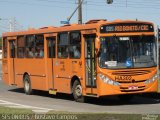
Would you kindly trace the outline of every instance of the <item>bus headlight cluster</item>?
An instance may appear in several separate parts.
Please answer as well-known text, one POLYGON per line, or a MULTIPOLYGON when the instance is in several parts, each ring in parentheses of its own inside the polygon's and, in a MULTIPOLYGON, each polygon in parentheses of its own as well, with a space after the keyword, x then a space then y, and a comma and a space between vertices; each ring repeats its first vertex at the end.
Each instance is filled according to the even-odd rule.
POLYGON ((154 82, 158 77, 158 75, 156 74, 150 79, 145 81, 144 83, 147 84, 154 82))
POLYGON ((120 86, 120 83, 112 80, 105 76, 106 75, 100 74, 99 75, 100 79, 104 81, 103 82, 111 85, 120 86))

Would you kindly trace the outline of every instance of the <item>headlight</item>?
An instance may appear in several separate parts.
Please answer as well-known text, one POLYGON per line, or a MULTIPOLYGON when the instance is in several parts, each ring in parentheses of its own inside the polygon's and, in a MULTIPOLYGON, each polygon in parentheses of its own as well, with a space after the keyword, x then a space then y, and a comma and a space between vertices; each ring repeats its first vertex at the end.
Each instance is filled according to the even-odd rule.
POLYGON ((144 83, 147 84, 154 82, 158 77, 158 75, 156 74, 150 79, 145 81, 144 83))
POLYGON ((120 86, 120 83, 112 80, 105 76, 106 75, 100 74, 99 75, 100 79, 104 81, 103 82, 111 85, 120 86))

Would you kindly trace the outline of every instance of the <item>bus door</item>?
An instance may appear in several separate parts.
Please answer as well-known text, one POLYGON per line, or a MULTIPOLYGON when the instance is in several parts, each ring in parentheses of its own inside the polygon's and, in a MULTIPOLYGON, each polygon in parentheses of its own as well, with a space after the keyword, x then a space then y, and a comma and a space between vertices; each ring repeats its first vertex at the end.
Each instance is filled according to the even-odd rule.
POLYGON ((12 85, 16 84, 15 83, 15 40, 9 40, 9 57, 8 61, 9 73, 9 81, 11 82, 8 82, 12 85))
POLYGON ((8 42, 7 38, 3 38, 3 48, 2 53, 3 51, 3 56, 1 57, 3 57, 2 61, 3 59, 2 64, 2 69, 3 73, 2 71, 3 75, 3 79, 7 85, 8 84, 9 84, 8 70, 9 69, 8 66, 8 42))
POLYGON ((50 91, 52 91, 51 95, 52 94, 54 94, 53 92, 55 87, 54 85, 54 81, 55 75, 54 77, 55 70, 55 66, 54 68, 55 64, 56 59, 55 61, 56 57, 56 36, 48 36, 46 37, 47 45, 47 59, 46 64, 47 62, 46 67, 48 79, 48 87, 50 91))
POLYGON ((86 88, 88 89, 87 91, 88 95, 89 93, 91 94, 95 94, 96 92, 95 93, 94 88, 96 88, 96 62, 95 47, 95 41, 96 35, 94 34, 92 35, 85 35, 85 64, 86 80, 86 88))

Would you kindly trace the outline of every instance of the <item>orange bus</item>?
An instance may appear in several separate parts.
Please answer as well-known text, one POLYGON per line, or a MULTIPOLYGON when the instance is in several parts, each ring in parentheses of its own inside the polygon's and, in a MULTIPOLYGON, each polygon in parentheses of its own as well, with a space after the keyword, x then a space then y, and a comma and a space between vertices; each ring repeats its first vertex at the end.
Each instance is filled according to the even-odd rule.
POLYGON ((15 85, 18 87, 24 87, 25 94, 31 94, 34 89, 47 91, 51 94, 62 93, 73 94, 74 99, 83 103, 85 96, 98 97, 112 95, 118 95, 121 99, 126 93, 129 96, 124 98, 126 100, 130 99, 133 94, 157 92, 158 86, 156 51, 156 43, 154 25, 150 22, 130 20, 121 20, 109 21, 101 19, 103 20, 91 20, 82 25, 76 24, 65 25, 60 27, 46 27, 38 29, 29 29, 26 31, 13 32, 3 33, 3 57, 2 55, 3 78, 4 82, 8 85, 15 85))

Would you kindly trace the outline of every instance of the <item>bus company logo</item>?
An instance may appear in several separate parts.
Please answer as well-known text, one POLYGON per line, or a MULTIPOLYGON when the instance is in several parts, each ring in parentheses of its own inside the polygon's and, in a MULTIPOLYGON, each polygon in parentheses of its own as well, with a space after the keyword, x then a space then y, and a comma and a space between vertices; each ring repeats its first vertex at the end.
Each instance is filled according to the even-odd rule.
POLYGON ((132 81, 132 77, 130 76, 115 76, 115 81, 130 81, 131 82, 132 81))

